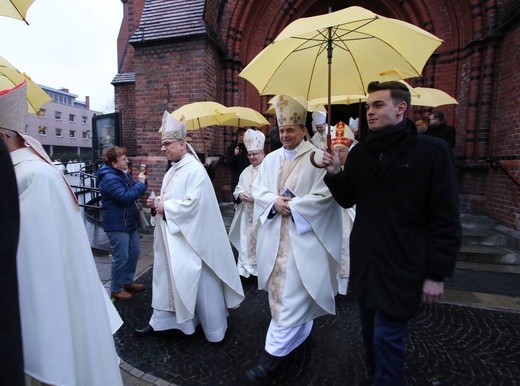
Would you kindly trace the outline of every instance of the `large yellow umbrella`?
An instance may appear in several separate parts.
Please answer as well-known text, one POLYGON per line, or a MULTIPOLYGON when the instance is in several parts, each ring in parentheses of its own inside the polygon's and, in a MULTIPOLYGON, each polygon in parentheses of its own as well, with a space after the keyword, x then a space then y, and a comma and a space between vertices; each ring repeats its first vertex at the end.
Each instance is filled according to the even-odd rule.
POLYGON ((186 104, 171 113, 179 121, 183 116, 186 120, 187 130, 196 130, 204 127, 218 125, 222 126, 225 121, 236 117, 235 113, 223 105, 212 101, 203 101, 186 104))
POLYGON ((236 117, 236 114, 225 106, 216 102, 210 101, 201 101, 199 102, 195 102, 184 105, 171 113, 178 121, 184 118, 186 122, 187 130, 191 131, 199 129, 202 135, 201 136, 205 154, 207 151, 202 128, 210 126, 225 126, 224 122, 232 119, 236 117))
MULTIPOLYGON (((290 24, 264 49, 249 63, 239 75, 254 85, 262 95, 284 94, 293 96, 300 95, 308 100, 333 95, 344 95, 365 94, 369 81, 399 79, 420 76, 426 62, 433 52, 442 42, 439 38, 416 26, 400 20, 384 17, 360 7, 355 6, 323 15, 298 19, 290 24), (392 74, 386 74, 387 69, 397 70, 392 74)), ((330 149, 330 133, 328 133, 328 146, 330 149)), ((331 119, 329 110, 328 119, 329 128, 331 119)))
POLYGON ((52 101, 52 99, 39 85, 32 81, 28 75, 19 71, 0 55, 0 89, 9 89, 21 83, 25 80, 27 80, 27 90, 28 112, 33 113, 37 113, 45 103, 52 101))
POLYGON ((35 0, 0 0, 0 15, 22 20, 28 24, 26 18, 26 14, 28 9, 35 0))
POLYGON ((247 107, 239 106, 232 106, 227 109, 235 113, 235 117, 223 123, 224 126, 250 127, 260 127, 265 126, 270 124, 268 120, 261 114, 255 110, 247 107))
POLYGON ((425 63, 442 41, 433 35, 414 25, 395 19, 383 17, 360 7, 353 6, 342 10, 318 16, 298 19, 290 24, 263 50, 247 65, 239 75, 254 85, 262 95, 284 94, 293 96, 300 95, 309 100, 330 95, 344 95, 365 94, 369 81, 377 80, 390 80, 420 76, 425 63), (393 73, 387 74, 387 69, 394 69, 393 73), (329 74, 332 81, 329 86, 328 81, 329 74))

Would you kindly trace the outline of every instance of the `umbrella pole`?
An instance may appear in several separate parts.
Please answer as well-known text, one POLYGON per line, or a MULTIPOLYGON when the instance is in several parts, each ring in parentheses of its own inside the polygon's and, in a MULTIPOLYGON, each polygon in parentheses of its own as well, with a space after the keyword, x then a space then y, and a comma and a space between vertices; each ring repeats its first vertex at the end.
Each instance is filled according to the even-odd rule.
POLYGON ((201 136, 203 147, 204 153, 206 157, 208 153, 207 152, 206 145, 204 137, 204 132, 202 127, 201 126, 199 118, 197 118, 197 122, 199 126, 199 131, 200 129, 201 136))
MULTIPOLYGON (((326 137, 327 147, 326 151, 332 154, 331 139, 331 77, 332 55, 333 48, 332 45, 332 27, 328 27, 327 53, 328 67, 328 80, 327 111, 327 133, 326 137)), ((318 164, 314 159, 315 152, 313 151, 310 155, 311 164, 317 168, 323 168, 327 165, 322 164, 318 164)))
POLYGON ((328 62, 328 94, 327 117, 327 125, 328 125, 326 138, 327 144, 327 151, 332 154, 331 141, 331 77, 332 55, 332 27, 329 27, 328 30, 327 56, 328 62))

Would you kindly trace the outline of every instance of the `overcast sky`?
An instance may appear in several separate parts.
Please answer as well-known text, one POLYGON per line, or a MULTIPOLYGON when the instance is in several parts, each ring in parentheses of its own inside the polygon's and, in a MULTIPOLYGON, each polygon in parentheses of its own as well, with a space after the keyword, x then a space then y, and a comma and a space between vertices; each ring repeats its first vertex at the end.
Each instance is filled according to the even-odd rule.
POLYGON ((34 82, 56 89, 67 88, 71 94, 79 95, 77 100, 85 101, 85 97, 89 95, 91 109, 103 112, 113 112, 113 102, 114 88, 110 83, 117 73, 117 37, 122 20, 123 6, 121 0, 35 0, 27 14, 28 26, 22 21, 0 16, 0 54, 20 71, 27 73, 34 82))

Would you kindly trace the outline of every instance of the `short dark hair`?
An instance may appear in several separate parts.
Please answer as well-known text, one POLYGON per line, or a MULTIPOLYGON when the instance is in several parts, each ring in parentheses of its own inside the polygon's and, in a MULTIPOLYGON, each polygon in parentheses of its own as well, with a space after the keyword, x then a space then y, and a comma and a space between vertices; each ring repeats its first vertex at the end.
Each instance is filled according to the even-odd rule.
POLYGON ((444 123, 446 122, 444 114, 442 111, 433 111, 431 115, 433 115, 440 123, 444 123))
POLYGON ((240 134, 246 134, 244 133, 248 130, 244 127, 238 127, 237 132, 236 130, 236 134, 237 138, 240 134))
POLYGON ((390 90, 390 94, 392 99, 397 103, 402 101, 406 102, 408 108, 411 104, 411 96, 410 91, 406 85, 400 82, 396 81, 386 81, 384 82, 374 81, 370 82, 367 88, 367 92, 370 93, 377 91, 386 90, 390 90))
POLYGON ((126 149, 122 147, 116 146, 111 146, 111 147, 104 150, 102 155, 103 157, 103 162, 107 165, 111 166, 113 162, 117 162, 118 157, 123 156, 121 155, 126 155, 126 149))

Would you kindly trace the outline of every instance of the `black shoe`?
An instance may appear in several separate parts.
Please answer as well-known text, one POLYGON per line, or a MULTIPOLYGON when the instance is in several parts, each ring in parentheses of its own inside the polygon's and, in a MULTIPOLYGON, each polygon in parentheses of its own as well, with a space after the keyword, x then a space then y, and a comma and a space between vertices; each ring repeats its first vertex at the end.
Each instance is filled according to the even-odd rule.
POLYGON ((134 329, 134 335, 140 337, 148 336, 153 334, 156 332, 150 324, 147 324, 146 326, 142 328, 138 328, 134 329))
POLYGON ((245 374, 247 379, 252 383, 257 384, 264 384, 270 381, 276 374, 283 362, 284 357, 279 357, 279 358, 271 356, 267 357, 263 355, 257 364, 251 368, 247 370, 245 374))

